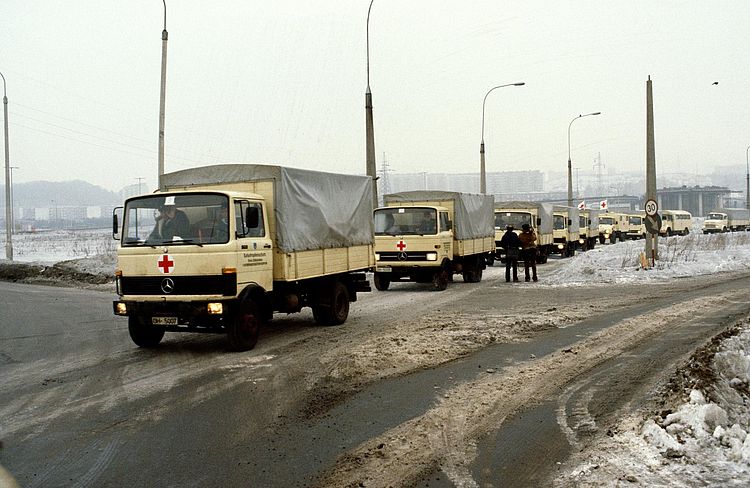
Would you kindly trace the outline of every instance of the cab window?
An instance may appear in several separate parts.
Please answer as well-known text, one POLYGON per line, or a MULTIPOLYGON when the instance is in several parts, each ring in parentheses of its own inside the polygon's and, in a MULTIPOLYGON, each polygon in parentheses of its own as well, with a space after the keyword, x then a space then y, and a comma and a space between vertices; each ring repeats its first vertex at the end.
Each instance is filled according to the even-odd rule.
POLYGON ((237 237, 265 237, 265 229, 263 217, 262 204, 256 202, 252 202, 244 200, 235 201, 235 218, 237 233, 237 237), (257 212, 257 220, 253 222, 247 220, 248 210, 251 212, 257 212))

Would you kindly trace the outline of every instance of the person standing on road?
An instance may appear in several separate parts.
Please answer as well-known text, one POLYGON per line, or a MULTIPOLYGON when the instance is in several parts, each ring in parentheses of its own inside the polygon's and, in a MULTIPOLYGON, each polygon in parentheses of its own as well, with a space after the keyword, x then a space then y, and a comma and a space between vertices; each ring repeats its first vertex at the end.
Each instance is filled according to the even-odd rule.
POLYGON ((510 282, 511 276, 511 268, 512 266, 513 281, 518 282, 517 270, 519 254, 519 250, 522 244, 512 225, 507 225, 505 234, 502 237, 500 243, 501 247, 505 250, 506 260, 506 270, 505 272, 506 282, 510 282))
POLYGON ((522 233, 518 236, 521 242, 521 258, 524 262, 525 280, 526 282, 530 281, 530 276, 529 269, 531 266, 533 279, 534 282, 538 281, 536 265, 536 255, 537 251, 536 246, 536 234, 529 224, 522 224, 522 233))

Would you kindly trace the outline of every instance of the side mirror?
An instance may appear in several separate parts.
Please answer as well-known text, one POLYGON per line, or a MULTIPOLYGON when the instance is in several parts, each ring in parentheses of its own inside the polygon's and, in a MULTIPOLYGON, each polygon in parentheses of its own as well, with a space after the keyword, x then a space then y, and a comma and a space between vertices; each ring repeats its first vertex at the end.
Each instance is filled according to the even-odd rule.
POLYGON ((123 207, 117 207, 113 209, 112 231, 112 235, 113 239, 118 240, 119 240, 119 227, 118 210, 122 211, 123 207))
POLYGON ((536 222, 537 227, 541 225, 541 218, 539 217, 537 217, 536 222))
POLYGON ((258 227, 260 219, 259 208, 254 206, 246 207, 245 218, 246 228, 254 228, 258 227))

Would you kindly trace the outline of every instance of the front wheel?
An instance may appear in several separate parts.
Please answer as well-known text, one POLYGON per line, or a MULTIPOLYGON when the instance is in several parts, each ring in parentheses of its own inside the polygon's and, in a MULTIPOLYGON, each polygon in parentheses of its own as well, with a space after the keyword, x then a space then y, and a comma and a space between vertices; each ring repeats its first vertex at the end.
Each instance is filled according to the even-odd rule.
POLYGON ((441 269, 435 272, 433 276, 432 282, 433 290, 436 291, 444 291, 447 287, 449 279, 447 270, 445 268, 441 268, 441 269))
POLYGON ((331 289, 327 291, 328 297, 323 297, 322 303, 317 304, 312 307, 314 319, 319 325, 339 325, 344 323, 348 317, 350 300, 347 287, 339 281, 336 281, 331 289))
POLYGON ((257 306, 251 299, 245 299, 239 304, 239 309, 233 318, 232 318, 228 327, 228 338, 230 348, 234 351, 244 351, 252 349, 256 345, 259 335, 261 321, 257 306))
POLYGON ((130 336, 134 343, 140 347, 145 348, 152 348, 157 346, 163 338, 165 331, 157 326, 153 326, 146 324, 143 317, 135 316, 128 316, 128 327, 130 336))

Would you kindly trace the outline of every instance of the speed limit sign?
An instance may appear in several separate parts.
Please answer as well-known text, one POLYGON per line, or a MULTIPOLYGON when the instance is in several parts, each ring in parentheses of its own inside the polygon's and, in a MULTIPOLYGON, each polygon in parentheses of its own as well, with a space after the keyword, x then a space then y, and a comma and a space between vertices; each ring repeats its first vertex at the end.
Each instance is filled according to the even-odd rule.
POLYGON ((652 199, 649 199, 645 204, 645 211, 647 215, 652 216, 656 215, 658 211, 658 205, 656 201, 652 199))

